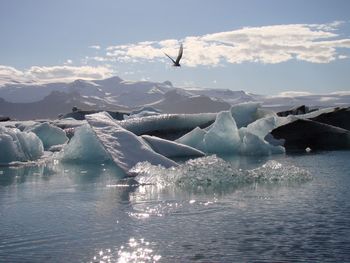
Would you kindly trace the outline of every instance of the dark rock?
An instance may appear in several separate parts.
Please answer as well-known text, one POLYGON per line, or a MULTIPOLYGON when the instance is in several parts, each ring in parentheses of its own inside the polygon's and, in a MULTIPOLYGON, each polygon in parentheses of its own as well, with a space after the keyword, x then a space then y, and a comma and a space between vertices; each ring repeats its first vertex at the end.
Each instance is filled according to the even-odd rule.
POLYGON ((314 109, 310 110, 309 107, 308 107, 304 105, 300 105, 302 106, 295 107, 291 109, 286 111, 282 111, 277 113, 278 116, 283 117, 290 115, 296 115, 305 114, 316 110, 318 109, 314 109))
POLYGON ((335 108, 334 111, 328 113, 324 113, 316 117, 309 119, 311 120, 326 124, 327 124, 341 128, 348 130, 350 130, 350 107, 346 108, 335 108))
POLYGON ((307 148, 311 148, 312 151, 317 150, 341 150, 350 149, 350 132, 344 129, 321 123, 309 120, 304 120, 300 119, 295 121, 279 127, 273 130, 271 133, 275 139, 285 139, 284 146, 287 152, 294 151, 303 151, 307 148))
POLYGON ((0 116, 0 122, 10 121, 11 120, 10 117, 4 116, 0 116))

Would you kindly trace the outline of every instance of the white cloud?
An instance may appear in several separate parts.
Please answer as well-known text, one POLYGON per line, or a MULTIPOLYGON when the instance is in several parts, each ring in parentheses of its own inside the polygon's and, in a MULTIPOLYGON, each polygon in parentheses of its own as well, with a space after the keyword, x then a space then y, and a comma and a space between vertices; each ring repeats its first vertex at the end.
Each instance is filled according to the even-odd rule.
MULTIPOLYGON (((236 30, 216 33, 199 36, 189 36, 180 41, 184 44, 184 53, 182 64, 192 67, 200 65, 211 66, 218 66, 224 63, 232 63, 255 62, 269 64, 274 64, 288 61, 294 59, 314 63, 328 63, 337 59, 344 58, 337 53, 337 48, 350 48, 350 38, 341 38, 335 32, 343 22, 336 21, 329 24, 297 24, 279 25, 256 27, 248 27, 236 30)), ((119 61, 130 62, 146 60, 164 59, 164 52, 174 57, 177 56, 179 41, 172 39, 141 42, 134 44, 107 47, 106 57, 114 58, 119 61)))
POLYGON ((13 82, 17 81, 24 82, 25 80, 23 72, 12 67, 8 66, 0 65, 0 85, 2 85, 6 83, 13 82))
POLYGON ((16 81, 21 82, 54 82, 58 81, 62 82, 66 82, 78 79, 103 79, 109 77, 113 75, 113 70, 108 67, 102 66, 93 67, 89 66, 79 66, 81 67, 67 65, 61 66, 42 67, 36 66, 30 67, 29 69, 21 71, 14 68, 13 67, 3 66, 0 65, 0 85, 16 81))
POLYGON ((278 97, 290 97, 307 96, 312 95, 312 93, 304 91, 285 91, 287 92, 282 92, 278 94, 278 97))
POLYGON ((92 45, 90 46, 89 47, 89 48, 99 50, 101 49, 101 46, 99 45, 92 45))

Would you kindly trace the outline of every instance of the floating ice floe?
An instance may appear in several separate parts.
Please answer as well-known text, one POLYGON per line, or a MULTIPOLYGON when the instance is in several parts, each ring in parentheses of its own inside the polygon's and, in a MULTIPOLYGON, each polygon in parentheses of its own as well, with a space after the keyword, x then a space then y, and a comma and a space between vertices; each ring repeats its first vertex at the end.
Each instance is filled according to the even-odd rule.
POLYGON ((53 146, 63 144, 67 142, 68 141, 68 137, 66 135, 65 131, 60 128, 53 125, 47 122, 43 122, 45 123, 38 123, 31 127, 27 127, 24 131, 30 131, 34 133, 40 138, 43 143, 44 149, 46 150, 53 146))
POLYGON ((122 128, 112 119, 111 120, 107 113, 99 113, 87 116, 89 123, 77 128, 73 137, 69 143, 65 146, 61 152, 57 154, 57 158, 64 162, 77 163, 93 163, 100 164, 112 161, 127 174, 130 168, 132 168, 135 164, 141 160, 147 160, 154 164, 160 164, 166 167, 170 167, 178 164, 153 151, 149 145, 141 138, 122 128))
POLYGON ((198 127, 197 127, 193 129, 193 130, 176 140, 176 142, 198 149, 202 151, 206 151, 204 141, 204 137, 206 133, 206 131, 198 127))
POLYGON ((146 106, 139 109, 133 111, 128 115, 124 115, 124 118, 125 120, 135 118, 147 117, 150 116, 159 115, 163 112, 162 111, 154 108, 150 106, 146 106))
POLYGON ((214 155, 211 156, 203 157, 190 160, 172 169, 166 169, 162 167, 152 165, 146 162, 139 163, 131 170, 138 175, 135 180, 142 184, 148 184, 160 187, 178 186, 191 189, 198 191, 202 188, 205 189, 216 188, 222 190, 241 186, 254 183, 260 183, 265 184, 274 183, 296 183, 308 181, 312 179, 311 174, 307 171, 292 165, 288 165, 272 160, 269 161, 263 165, 249 170, 244 170, 233 167, 230 163, 214 155))
POLYGON ((18 161, 21 162, 31 161, 39 159, 43 155, 44 151, 43 145, 41 140, 32 132, 23 132, 16 128, 8 128, 0 126, 0 164, 7 164, 18 161))
POLYGON ((146 161, 154 165, 160 165, 167 168, 177 166, 177 163, 157 153, 143 141, 144 140, 131 132, 123 128, 106 112, 102 112, 86 116, 87 121, 108 154, 117 166, 122 169, 125 173, 130 175, 130 169, 139 162, 146 161))
MULTIPOLYGON (((268 155, 274 153, 283 153, 285 149, 281 146, 273 146, 263 139, 270 131, 282 123, 284 123, 284 120, 272 116, 257 120, 246 127, 238 128, 234 118, 232 115, 232 108, 231 111, 224 111, 219 113, 214 123, 208 131, 197 128, 188 133, 175 141, 198 149, 205 152, 210 153, 232 154, 253 155, 268 155)), ((243 123, 241 119, 240 123, 243 123)))
POLYGON ((216 117, 216 113, 203 113, 201 114, 164 114, 153 116, 138 118, 134 118, 122 121, 119 122, 120 126, 129 131, 137 135, 142 135, 144 134, 153 135, 153 133, 164 134, 168 134, 173 132, 177 132, 186 131, 185 133, 197 127, 207 127, 215 121, 216 117))
POLYGON ((240 148, 240 138, 236 123, 231 114, 231 112, 227 111, 223 111, 218 114, 216 119, 214 123, 210 129, 205 133, 203 140, 205 147, 205 151, 211 153, 230 153, 239 152, 240 148))
POLYGON ((192 147, 176 142, 163 139, 153 136, 145 135, 140 136, 149 144, 154 151, 166 157, 172 158, 173 157, 201 157, 205 155, 203 152, 192 147))
POLYGON ((100 141, 97 138, 95 134, 89 125, 85 124, 80 127, 76 128, 74 135, 67 145, 65 145, 63 149, 56 157, 64 162, 79 163, 93 163, 100 164, 110 160, 112 158, 107 153, 100 141))
POLYGON ((230 111, 235 121, 238 128, 244 127, 260 118, 265 117, 270 115, 274 115, 274 113, 270 111, 261 108, 261 104, 256 102, 244 102, 246 103, 241 103, 231 106, 230 111))

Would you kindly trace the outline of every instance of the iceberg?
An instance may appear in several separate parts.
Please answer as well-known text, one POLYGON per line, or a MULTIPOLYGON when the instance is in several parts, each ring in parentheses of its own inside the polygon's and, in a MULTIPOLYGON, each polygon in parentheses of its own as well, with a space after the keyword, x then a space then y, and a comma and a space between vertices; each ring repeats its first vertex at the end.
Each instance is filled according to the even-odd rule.
POLYGON ((196 127, 196 128, 181 137, 175 141, 182 144, 187 145, 194 148, 198 149, 202 151, 206 151, 204 143, 204 137, 206 133, 206 131, 198 127, 196 127))
POLYGON ((238 130, 235 120, 232 116, 232 112, 224 111, 218 114, 216 119, 208 131, 198 128, 198 127, 175 141, 190 146, 208 153, 226 154, 233 153, 245 155, 268 155, 276 153, 284 153, 285 149, 279 145, 275 146, 268 143, 264 138, 272 129, 290 121, 288 118, 280 118, 272 116, 259 119, 251 123, 246 127, 242 127, 238 130))
MULTIPOLYGON (((151 135, 164 135, 165 138, 167 134, 183 132, 178 138, 197 127, 207 127, 215 121, 217 113, 203 113, 201 114, 164 114, 139 118, 133 118, 126 120, 120 121, 119 125, 125 129, 137 135, 145 135, 143 134, 151 135)), ((156 136, 161 137, 163 136, 156 136)))
POLYGON ((129 114, 131 115, 135 115, 140 113, 143 112, 147 111, 148 112, 158 113, 161 114, 162 112, 162 111, 153 107, 149 106, 145 106, 138 109, 134 110, 129 114))
POLYGON ((206 152, 213 153, 230 153, 239 152, 240 144, 240 138, 237 127, 236 123, 229 111, 223 111, 218 114, 216 119, 213 125, 210 129, 204 136, 204 143, 206 152))
POLYGON ((258 111, 260 107, 260 103, 252 102, 247 102, 245 103, 241 103, 231 106, 230 111, 236 123, 238 128, 244 127, 258 119, 260 117, 258 111))
POLYGON ((90 163, 101 164, 107 161, 111 161, 111 157, 109 156, 91 128, 88 124, 85 124, 80 127, 76 129, 74 135, 70 141, 63 147, 62 151, 58 153, 57 158, 64 162, 79 163, 90 163))
POLYGON ((149 144, 154 151, 166 157, 201 157, 205 156, 205 153, 192 147, 176 142, 163 139, 153 136, 145 135, 140 136, 149 144))
POLYGON ((17 162, 15 161, 23 162, 37 160, 42 156, 44 152, 43 145, 40 139, 32 132, 23 132, 16 128, 8 128, 0 126, 0 164, 4 164, 6 165, 12 162, 17 162))
POLYGON ((262 118, 259 119, 250 124, 246 127, 241 128, 242 130, 246 130, 253 134, 254 134, 260 138, 264 139, 270 132, 276 128, 294 121, 298 119, 297 118, 291 115, 292 116, 284 117, 279 117, 276 115, 272 116, 270 116, 262 118))
POLYGON ((127 130, 122 127, 106 112, 95 113, 97 114, 86 115, 86 120, 110 157, 118 167, 122 169, 127 175, 133 175, 129 170, 139 162, 146 161, 154 165, 160 165, 166 168, 177 166, 177 163, 153 151, 142 138, 127 130))
POLYGON ((68 136, 67 138, 65 131, 60 128, 53 125, 47 122, 43 122, 45 123, 38 123, 31 127, 27 127, 24 131, 30 131, 36 134, 41 140, 43 144, 45 150, 46 150, 55 145, 65 144, 68 140, 68 136))
POLYGON ((264 139, 246 130, 240 130, 241 139, 242 139, 240 150, 241 155, 263 155, 280 154, 285 152, 285 151, 284 147, 280 146, 274 146, 265 141, 264 139))

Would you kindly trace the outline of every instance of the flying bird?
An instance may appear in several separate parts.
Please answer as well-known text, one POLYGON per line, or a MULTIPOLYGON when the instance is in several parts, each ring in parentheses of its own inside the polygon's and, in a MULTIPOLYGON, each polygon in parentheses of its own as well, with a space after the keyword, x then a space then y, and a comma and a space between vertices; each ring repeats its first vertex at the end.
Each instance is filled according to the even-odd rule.
POLYGON ((173 62, 173 66, 176 67, 181 67, 180 63, 179 63, 181 58, 182 58, 183 51, 183 47, 182 42, 179 49, 178 57, 177 55, 176 61, 168 55, 169 54, 163 53, 173 62))

